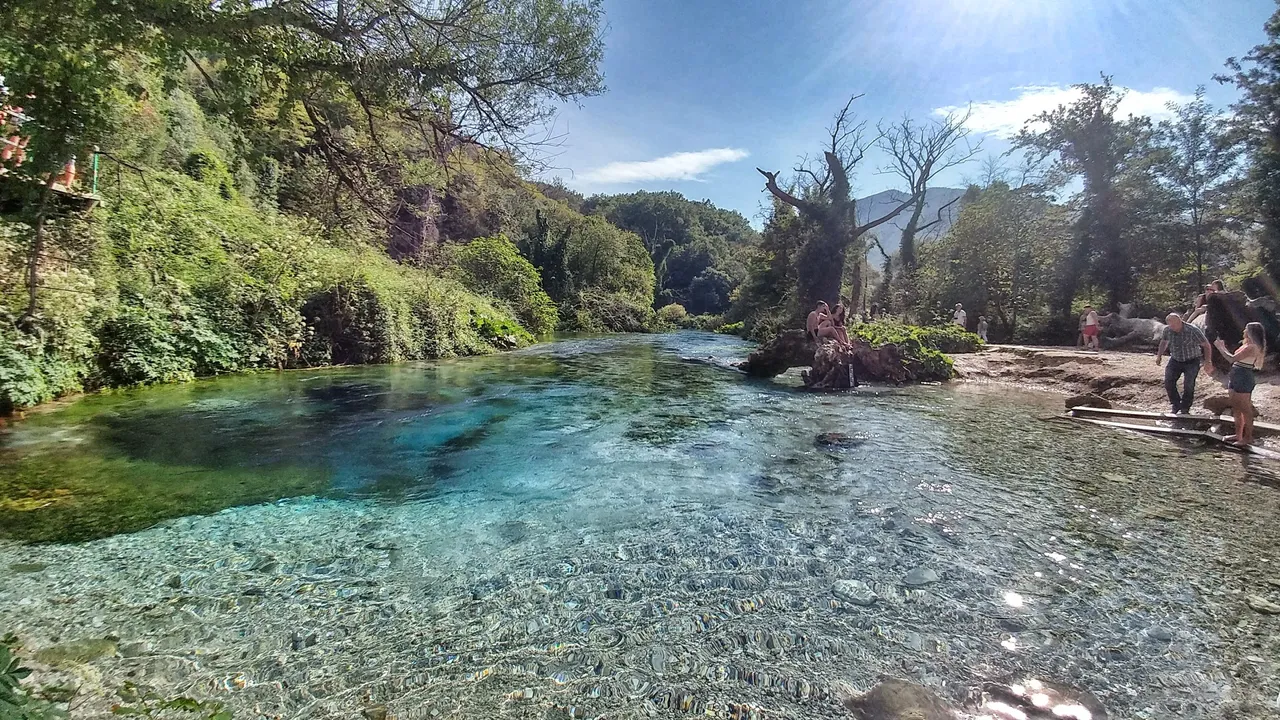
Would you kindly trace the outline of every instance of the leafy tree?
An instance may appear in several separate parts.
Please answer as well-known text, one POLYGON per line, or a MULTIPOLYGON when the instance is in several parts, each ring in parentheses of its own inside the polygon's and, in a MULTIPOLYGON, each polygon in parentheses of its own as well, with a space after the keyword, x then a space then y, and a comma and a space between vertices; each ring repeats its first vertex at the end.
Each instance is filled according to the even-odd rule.
POLYGON ((1233 113, 1232 128, 1233 136, 1249 156, 1246 197, 1255 219, 1261 225, 1260 262, 1270 281, 1270 289, 1274 294, 1276 279, 1280 277, 1280 9, 1264 25, 1267 41, 1256 46, 1242 58, 1229 58, 1226 65, 1231 73, 1215 78, 1220 82, 1235 84, 1241 94, 1241 99, 1230 107, 1233 113))
POLYGON ((922 316, 962 301, 971 314, 990 314, 996 324, 996 336, 1013 339, 1021 322, 1033 314, 1046 317, 1051 300, 1052 282, 1064 256, 1070 233, 1064 208, 1053 204, 1032 186, 1014 190, 1001 181, 983 189, 971 188, 956 223, 942 239, 922 247, 922 316))
POLYGON ((544 335, 554 330, 557 322, 556 308, 550 297, 543 291, 537 269, 521 255, 515 245, 504 236, 477 239, 465 244, 452 247, 451 257, 458 279, 471 289, 499 300, 510 306, 512 313, 531 334, 544 335))
POLYGON ((1170 109, 1176 113, 1176 118, 1161 123, 1158 129, 1160 143, 1166 154, 1159 166, 1161 176, 1173 193, 1179 215, 1178 220, 1195 263, 1195 288, 1204 288, 1206 280, 1204 271, 1209 248, 1218 244, 1209 241, 1227 225, 1227 209, 1235 184, 1238 161, 1237 147, 1228 141, 1228 127, 1226 118, 1205 100, 1204 86, 1197 88, 1194 100, 1182 105, 1170 104, 1170 109))
POLYGON ((654 263, 656 276, 655 305, 680 304, 695 314, 723 312, 728 309, 728 293, 706 293, 702 288, 698 301, 692 298, 694 280, 713 269, 717 278, 726 278, 731 292, 745 275, 744 256, 750 246, 758 240, 757 234, 739 213, 715 207, 709 201, 695 202, 676 192, 641 192, 589 198, 582 206, 584 212, 602 216, 615 225, 641 237, 654 263))
POLYGON ((1124 92, 1112 85, 1110 77, 1103 76, 1101 83, 1074 85, 1081 95, 1077 100, 1032 118, 1015 139, 1014 146, 1028 152, 1034 160, 1053 159, 1045 184, 1058 189, 1077 177, 1084 185, 1078 198, 1079 214, 1072 246, 1059 275, 1054 308, 1065 317, 1069 314, 1078 288, 1091 269, 1106 291, 1111 307, 1133 299, 1137 278, 1133 238, 1141 233, 1125 232, 1133 228, 1131 196, 1151 181, 1152 129, 1149 117, 1116 118, 1116 112, 1124 92))

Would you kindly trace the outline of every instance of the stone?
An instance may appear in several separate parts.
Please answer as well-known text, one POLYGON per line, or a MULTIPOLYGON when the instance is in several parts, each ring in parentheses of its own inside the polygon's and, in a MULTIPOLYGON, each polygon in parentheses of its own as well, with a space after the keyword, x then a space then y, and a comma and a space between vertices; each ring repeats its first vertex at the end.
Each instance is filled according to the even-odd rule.
MULTIPOLYGON (((1231 403, 1229 395, 1225 392, 1209 396, 1203 402, 1203 407, 1210 413, 1216 415, 1230 415, 1232 411, 1231 403)), ((1255 418, 1261 415, 1254 404, 1253 411, 1255 418)))
POLYGON ((941 579, 937 572, 929 568, 920 567, 912 569, 902 579, 903 584, 914 587, 917 587, 937 582, 941 579))
POLYGON ((866 693, 843 699, 843 704, 859 720, 955 720, 957 714, 951 705, 928 689, 910 682, 892 678, 881 681, 866 693))
POLYGON ((865 582, 858 580, 838 580, 833 584, 832 591, 833 595, 839 600, 856 605, 865 607, 875 604, 879 597, 865 582))
POLYGON ((1267 578, 1266 583, 1274 587, 1280 588, 1280 578, 1267 578))
POLYGON ((1147 629, 1146 632, 1147 637, 1158 642, 1170 642, 1173 638, 1173 634, 1165 628, 1154 626, 1147 629))
POLYGON ((815 446, 834 448, 849 448, 858 447, 867 440, 864 436, 847 434, 838 432, 825 432, 817 435, 814 442, 815 446))
POLYGON ((16 574, 25 574, 41 572, 49 566, 43 563, 16 563, 9 566, 9 570, 16 574))
POLYGON ((1249 595, 1246 601, 1249 607, 1259 613, 1273 615, 1280 615, 1280 605, 1270 601, 1258 595, 1249 595))
POLYGON ((388 720, 389 714, 388 710, 385 705, 375 705, 363 709, 361 715, 368 720, 388 720))
POLYGON ((116 654, 117 648, 117 639, 109 637, 103 638, 90 638, 73 641, 48 647, 36 652, 34 658, 37 662, 56 667, 63 667, 88 663, 98 659, 116 654))
POLYGON ((134 658, 149 654, 152 650, 151 643, 144 641, 132 641, 120 643, 117 650, 120 656, 127 658, 134 658))
POLYGON ((168 587, 174 589, 180 589, 182 586, 181 574, 173 574, 166 579, 164 584, 168 587))
POLYGON ((1112 409, 1112 403, 1099 395, 1092 393, 1069 397, 1065 401, 1065 407, 1068 409, 1079 407, 1090 407, 1108 409, 1112 409))
POLYGON ((944 374, 937 368, 929 368, 917 361, 909 360, 897 346, 891 343, 876 347, 855 338, 848 346, 831 341, 811 342, 803 330, 786 330, 748 356, 747 360, 737 366, 742 372, 755 377, 774 377, 793 367, 810 367, 802 375, 806 388, 817 390, 834 390, 855 387, 862 381, 901 383, 949 379, 950 368, 944 374))

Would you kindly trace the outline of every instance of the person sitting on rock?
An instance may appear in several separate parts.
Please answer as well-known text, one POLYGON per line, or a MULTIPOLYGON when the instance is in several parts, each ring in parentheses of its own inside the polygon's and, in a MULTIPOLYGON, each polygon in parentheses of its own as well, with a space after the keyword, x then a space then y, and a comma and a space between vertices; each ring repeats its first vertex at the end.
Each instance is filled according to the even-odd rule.
POLYGON ((806 334, 809 340, 816 342, 819 337, 819 330, 823 321, 828 315, 829 311, 829 307, 825 301, 819 301, 815 307, 815 309, 808 314, 806 322, 806 334))
POLYGON ((837 341, 845 345, 851 344, 849 338, 847 331, 847 309, 843 302, 838 302, 830 318, 831 327, 835 328, 837 341))

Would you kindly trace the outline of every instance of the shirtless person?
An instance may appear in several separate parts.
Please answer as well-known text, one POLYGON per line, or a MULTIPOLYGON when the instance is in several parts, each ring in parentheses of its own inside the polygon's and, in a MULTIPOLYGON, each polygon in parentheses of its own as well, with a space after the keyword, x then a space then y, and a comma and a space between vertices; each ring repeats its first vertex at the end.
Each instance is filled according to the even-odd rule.
POLYGON ((806 322, 806 334, 811 341, 816 341, 819 337, 819 331, 824 320, 828 317, 829 307, 825 301, 819 301, 815 307, 815 309, 808 314, 806 322))

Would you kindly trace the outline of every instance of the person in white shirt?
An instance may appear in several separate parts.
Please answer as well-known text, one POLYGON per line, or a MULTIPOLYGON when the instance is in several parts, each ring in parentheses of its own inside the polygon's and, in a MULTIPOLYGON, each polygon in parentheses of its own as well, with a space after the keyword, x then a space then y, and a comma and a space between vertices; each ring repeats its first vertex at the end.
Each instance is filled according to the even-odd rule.
POLYGON ((953 316, 953 323, 963 328, 967 328, 967 315, 961 303, 957 303, 955 306, 955 310, 953 316))

